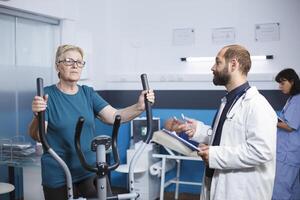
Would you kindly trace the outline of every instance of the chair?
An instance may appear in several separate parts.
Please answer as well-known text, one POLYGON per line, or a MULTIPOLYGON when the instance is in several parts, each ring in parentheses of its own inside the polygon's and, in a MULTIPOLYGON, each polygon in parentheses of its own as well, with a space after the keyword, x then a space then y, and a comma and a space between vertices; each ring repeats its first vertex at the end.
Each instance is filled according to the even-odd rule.
POLYGON ((14 185, 13 185, 9 183, 0 182, 0 194, 3 194, 8 193, 14 190, 15 189, 14 185))

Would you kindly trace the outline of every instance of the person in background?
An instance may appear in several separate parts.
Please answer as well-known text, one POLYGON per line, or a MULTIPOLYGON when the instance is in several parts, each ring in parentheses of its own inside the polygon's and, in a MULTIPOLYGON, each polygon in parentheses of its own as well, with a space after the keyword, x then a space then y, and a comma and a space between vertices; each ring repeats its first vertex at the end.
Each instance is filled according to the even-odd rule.
POLYGON ((179 127, 180 123, 181 124, 185 122, 172 118, 170 118, 165 121, 164 128, 170 131, 174 131, 176 132, 178 136, 187 141, 195 146, 197 146, 200 144, 197 142, 189 139, 188 135, 184 132, 181 132, 180 128, 179 127))
POLYGON ((288 95, 289 97, 284 107, 280 113, 279 112, 277 127, 277 152, 276 171, 273 195, 272 200, 300 200, 300 131, 300 81, 298 75, 292 68, 288 68, 283 70, 278 73, 275 79, 279 84, 279 88, 283 94, 288 95))
POLYGON ((214 119, 213 126, 209 126, 200 121, 186 117, 187 123, 181 124, 179 128, 187 133, 191 139, 203 144, 200 145, 198 154, 206 164, 206 167, 201 195, 201 200, 270 200, 272 196, 273 187, 275 175, 276 147, 276 131, 277 117, 275 112, 269 103, 259 92, 255 87, 249 85, 247 79, 247 75, 251 67, 251 61, 249 52, 243 47, 239 45, 230 45, 222 48, 216 56, 215 63, 212 68, 214 85, 224 85, 228 93, 221 101, 221 105, 214 119))
MULTIPOLYGON (((90 149, 90 143, 94 136, 95 128, 95 117, 103 122, 109 124, 113 124, 116 115, 120 115, 123 123, 131 120, 140 115, 145 109, 144 99, 146 94, 146 99, 153 103, 155 99, 153 90, 146 91, 142 91, 138 99, 137 103, 123 109, 118 110, 109 105, 92 87, 77 84, 81 75, 82 69, 85 65, 83 50, 79 47, 71 45, 62 45, 57 48, 55 64, 59 79, 57 83, 44 88, 45 93, 45 97, 34 96, 32 103, 32 111, 34 115, 33 119, 29 126, 29 134, 35 140, 39 142, 37 113, 45 110, 45 121, 46 137, 53 150, 65 161, 71 172, 73 181, 75 198, 82 197, 88 198, 97 197, 97 193, 95 183, 95 174, 87 171, 82 167, 77 156, 74 145, 74 132, 77 121, 80 116, 85 117, 85 122, 82 131, 81 143, 83 152, 88 163, 95 163, 96 159, 95 155, 90 149)), ((41 159, 42 177, 42 182, 44 194, 46 200, 67 200, 67 193, 65 175, 62 169, 48 152, 44 152, 41 159)))

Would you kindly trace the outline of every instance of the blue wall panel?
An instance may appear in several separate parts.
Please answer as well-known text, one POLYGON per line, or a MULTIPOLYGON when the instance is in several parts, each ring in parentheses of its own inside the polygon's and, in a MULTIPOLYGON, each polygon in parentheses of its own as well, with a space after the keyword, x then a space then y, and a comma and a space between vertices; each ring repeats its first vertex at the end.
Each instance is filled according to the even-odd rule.
MULTIPOLYGON (((161 118, 161 126, 162 128, 167 118, 175 116, 180 119, 181 113, 188 117, 200 120, 207 124, 211 124, 216 111, 217 110, 207 110, 185 109, 153 109, 153 116, 161 118)), ((181 174, 180 178, 184 181, 193 181, 198 182, 202 180, 203 169, 204 165, 199 162, 191 161, 183 161, 182 163, 181 174)), ((130 133, 130 123, 126 123, 121 125, 119 133, 118 142, 118 146, 120 154, 121 163, 123 164, 126 163, 126 151, 129 147, 130 133)), ((111 176, 112 180, 112 185, 127 188, 127 174, 124 174, 116 172, 112 172, 111 176)), ((112 126, 107 125, 97 121, 96 124, 96 133, 99 134, 111 135, 112 126)), ((199 193, 200 190, 198 186, 182 185, 180 187, 180 192, 199 193)), ((175 176, 175 169, 167 173, 167 179, 175 176)), ((165 190, 170 191, 174 191, 174 186, 171 185, 165 190)), ((145 116, 144 112, 141 116, 145 116)))

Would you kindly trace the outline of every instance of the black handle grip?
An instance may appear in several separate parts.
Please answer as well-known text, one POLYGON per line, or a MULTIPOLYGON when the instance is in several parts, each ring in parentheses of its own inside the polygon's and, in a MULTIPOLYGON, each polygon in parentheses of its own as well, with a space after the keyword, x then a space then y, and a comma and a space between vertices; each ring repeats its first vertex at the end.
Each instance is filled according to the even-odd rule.
POLYGON ((141 78, 143 89, 144 90, 149 90, 149 86, 147 76, 146 74, 141 74, 141 78))
POLYGON ((118 114, 115 118, 114 124, 113 125, 112 142, 112 147, 113 155, 115 163, 107 168, 110 170, 113 170, 117 168, 120 164, 120 159, 118 151, 117 144, 118 133, 121 122, 121 116, 119 115, 118 114))
MULTIPOLYGON (((146 98, 146 94, 145 97, 145 107, 146 111, 147 125, 147 137, 145 141, 145 143, 147 143, 148 144, 152 138, 153 134, 153 120, 151 104, 146 98)), ((142 84, 143 86, 143 90, 149 90, 149 86, 147 76, 146 74, 142 74, 141 77, 142 84)))
MULTIPOLYGON (((46 151, 48 151, 49 148, 50 150, 50 147, 46 139, 45 134, 45 112, 43 111, 39 112, 38 113, 38 127, 40 140, 42 144, 46 151)), ((37 91, 37 95, 41 97, 45 96, 44 95, 43 83, 43 79, 42 78, 38 78, 36 79, 37 91)))
POLYGON ((83 116, 79 117, 76 125, 75 134, 75 146, 76 152, 79 158, 81 165, 87 170, 92 172, 96 172, 98 171, 97 168, 92 166, 87 163, 84 154, 82 152, 81 148, 80 139, 83 125, 85 120, 83 116))
POLYGON ((43 83, 43 79, 41 78, 37 78, 36 82, 37 80, 37 95, 43 97, 44 93, 44 91, 43 86, 44 88, 43 83))

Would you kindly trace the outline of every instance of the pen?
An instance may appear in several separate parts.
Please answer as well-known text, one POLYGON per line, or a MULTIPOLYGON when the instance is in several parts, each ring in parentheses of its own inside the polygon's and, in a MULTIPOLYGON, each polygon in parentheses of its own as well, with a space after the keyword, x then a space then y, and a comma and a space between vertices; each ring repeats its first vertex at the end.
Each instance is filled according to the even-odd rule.
POLYGON ((181 113, 181 115, 182 119, 186 122, 184 123, 187 123, 187 120, 183 113, 181 113))

